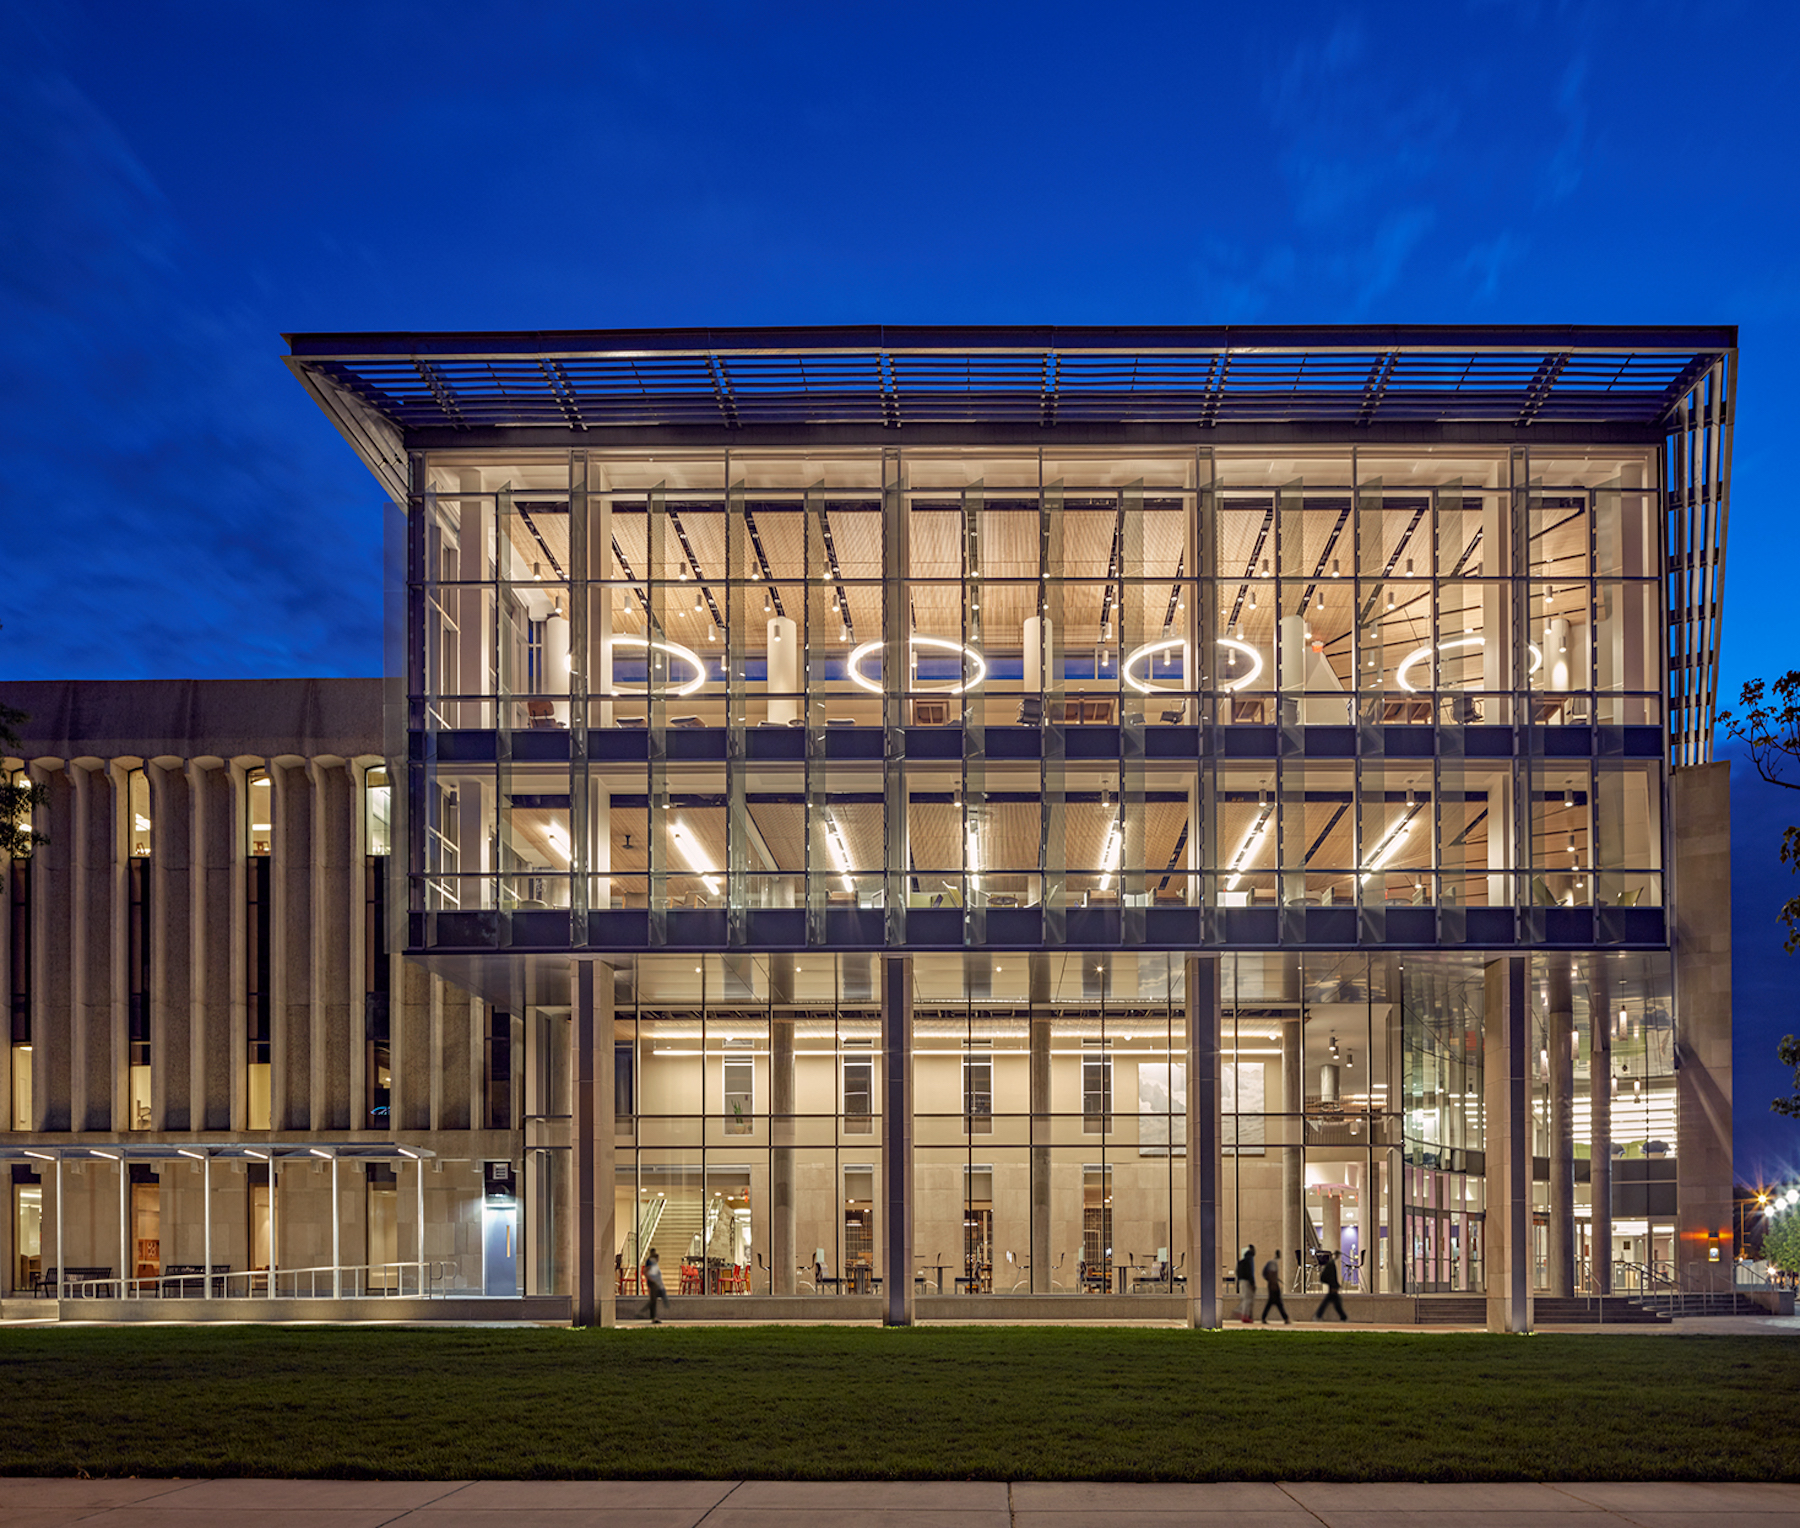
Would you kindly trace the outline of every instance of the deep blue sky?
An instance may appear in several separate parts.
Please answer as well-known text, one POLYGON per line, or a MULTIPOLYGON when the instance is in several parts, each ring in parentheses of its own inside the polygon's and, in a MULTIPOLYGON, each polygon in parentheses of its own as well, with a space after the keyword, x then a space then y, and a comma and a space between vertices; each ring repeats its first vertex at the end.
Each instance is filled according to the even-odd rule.
MULTIPOLYGON (((0 445, 4 451, 0 677, 362 674, 379 671, 378 489, 279 363, 281 331, 834 322, 1737 322, 1743 348, 1726 612, 1726 683, 1800 664, 1800 641, 1760 615, 1792 606, 1791 536, 1780 528, 1779 421, 1800 412, 1800 372, 1777 359, 1797 337, 1800 233, 1795 180, 1800 12, 1780 5, 1445 3, 1387 7, 839 5, 681 6, 106 3, 0 0, 0 445)), ((1791 996, 1800 964, 1779 952, 1770 913, 1790 882, 1768 845, 1800 802, 1745 788, 1738 799, 1738 1130, 1741 1169, 1800 1173, 1800 1126, 1771 1118, 1773 1036, 1800 1028, 1791 996)))

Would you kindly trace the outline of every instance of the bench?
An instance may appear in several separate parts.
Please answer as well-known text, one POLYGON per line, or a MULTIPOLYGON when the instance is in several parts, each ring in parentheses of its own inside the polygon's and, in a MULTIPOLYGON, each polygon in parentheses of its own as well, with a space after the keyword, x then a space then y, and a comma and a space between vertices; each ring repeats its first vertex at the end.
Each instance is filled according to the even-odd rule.
MULTIPOLYGON (((76 1286, 84 1282, 113 1279, 113 1269, 109 1266, 71 1267, 60 1271, 61 1283, 76 1286)), ((40 1297, 48 1296, 60 1299, 59 1270, 53 1268, 39 1273, 34 1285, 34 1293, 40 1297)), ((81 1291, 77 1288, 71 1288, 70 1297, 80 1297, 81 1291)))
MULTIPOLYGON (((205 1296, 204 1281, 208 1270, 206 1265, 182 1265, 172 1264, 164 1269, 159 1289, 163 1296, 173 1298, 196 1298, 205 1296)), ((225 1292, 225 1275, 231 1272, 231 1264, 214 1264, 209 1266, 213 1279, 213 1292, 215 1297, 223 1297, 225 1292)))

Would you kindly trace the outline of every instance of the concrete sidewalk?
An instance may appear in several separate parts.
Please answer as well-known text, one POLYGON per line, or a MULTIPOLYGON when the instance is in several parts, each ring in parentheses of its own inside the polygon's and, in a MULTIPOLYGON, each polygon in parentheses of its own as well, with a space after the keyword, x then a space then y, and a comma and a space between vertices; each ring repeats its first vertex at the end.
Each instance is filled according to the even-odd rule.
POLYGON ((77 1480, 0 1478, 0 1528, 55 1528, 75 1524, 122 1528, 217 1528, 247 1524, 277 1528, 614 1528, 779 1528, 853 1524, 881 1528, 1112 1528, 1175 1528, 1176 1524, 1244 1528, 1373 1528, 1389 1524, 1463 1524, 1467 1528, 1611 1528, 1716 1528, 1721 1522, 1800 1526, 1800 1484, 1206 1484, 810 1482, 446 1482, 77 1480))

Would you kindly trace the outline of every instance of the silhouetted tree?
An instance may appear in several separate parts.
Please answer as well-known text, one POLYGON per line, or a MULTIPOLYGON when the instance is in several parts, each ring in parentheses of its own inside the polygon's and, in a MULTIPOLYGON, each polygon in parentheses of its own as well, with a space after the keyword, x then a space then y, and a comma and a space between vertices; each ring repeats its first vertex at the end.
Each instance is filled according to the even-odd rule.
MULTIPOLYGON (((1740 696, 1741 713, 1721 710, 1717 721, 1726 734, 1744 744, 1759 775, 1768 783, 1800 791, 1800 670, 1789 670, 1769 684, 1760 679, 1744 684, 1740 696)), ((1777 1055, 1782 1064, 1794 1068, 1793 1092, 1789 1097, 1772 1100, 1773 1111, 1800 1118, 1800 1036, 1788 1035, 1777 1044, 1777 1055)), ((1800 896, 1788 898, 1776 914, 1786 931, 1784 947, 1790 954, 1800 947, 1800 896)), ((1800 825, 1788 825, 1782 834, 1780 858, 1791 869, 1800 870, 1800 825)))

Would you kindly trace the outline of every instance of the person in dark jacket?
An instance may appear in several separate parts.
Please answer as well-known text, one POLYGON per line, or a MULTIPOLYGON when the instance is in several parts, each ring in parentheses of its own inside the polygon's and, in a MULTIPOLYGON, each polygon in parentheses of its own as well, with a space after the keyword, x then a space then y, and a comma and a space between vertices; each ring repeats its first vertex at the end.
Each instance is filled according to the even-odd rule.
POLYGON ((1326 1292, 1315 1314, 1315 1320, 1322 1320, 1328 1307, 1335 1307, 1341 1319, 1347 1322, 1348 1318, 1340 1296, 1340 1279, 1336 1258, 1329 1250, 1321 1255, 1320 1278, 1326 1292))
POLYGON ((1240 1297, 1239 1304, 1239 1320, 1248 1325, 1253 1319, 1257 1278, 1254 1243, 1245 1247, 1236 1269, 1236 1278, 1240 1297))
POLYGON ((649 1299, 649 1315, 653 1324, 662 1324, 656 1313, 659 1299, 665 1311, 670 1307, 661 1272, 657 1251, 651 1247, 642 1269, 643 1285, 649 1299))
POLYGON ((1261 1319, 1262 1324, 1267 1324, 1270 1310, 1279 1310, 1284 1324, 1291 1324, 1291 1320, 1285 1308, 1280 1288, 1281 1268, 1280 1264, 1281 1252, 1277 1248, 1272 1256, 1264 1265, 1262 1271, 1267 1297, 1261 1319))

